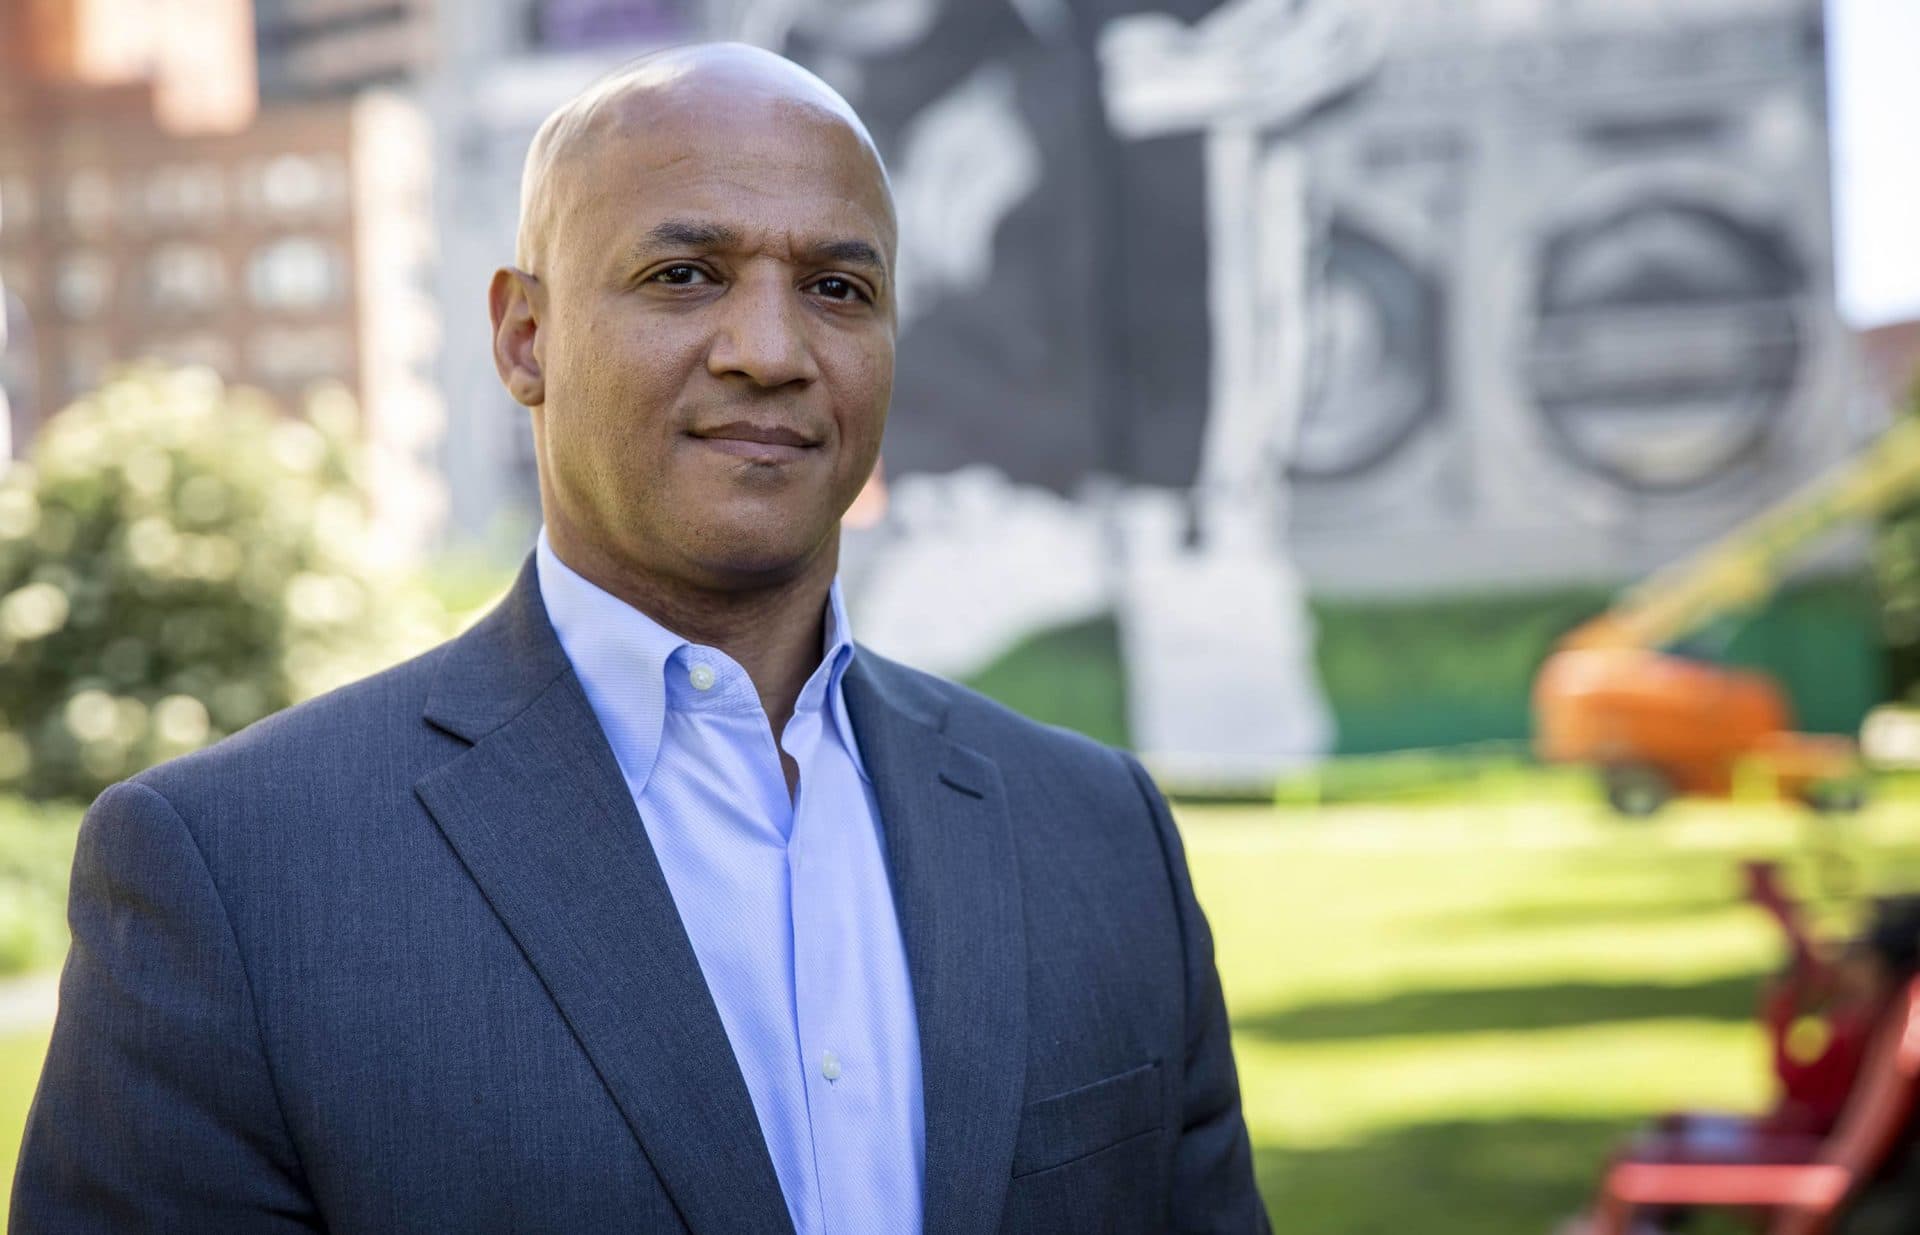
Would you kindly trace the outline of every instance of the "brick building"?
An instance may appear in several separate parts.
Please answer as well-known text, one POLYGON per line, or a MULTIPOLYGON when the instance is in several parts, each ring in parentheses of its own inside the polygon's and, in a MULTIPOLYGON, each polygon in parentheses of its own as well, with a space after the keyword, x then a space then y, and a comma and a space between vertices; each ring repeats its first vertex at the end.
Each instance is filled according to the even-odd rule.
POLYGON ((163 21, 145 58, 124 54, 110 66, 83 18, 90 7, 3 0, 6 85, 0 88, 0 282, 9 312, 3 379, 10 397, 12 453, 22 453, 45 418, 99 383, 113 365, 148 358, 210 366, 230 381, 258 386, 291 405, 317 383, 341 382, 357 394, 386 482, 383 498, 406 508, 417 540, 437 516, 437 489, 417 464, 439 431, 440 405, 429 384, 436 328, 425 290, 431 253, 431 161, 426 123, 405 96, 385 91, 255 106, 251 11, 245 3, 184 5, 202 38, 196 59, 181 67, 169 61, 163 21), (205 80, 215 98, 245 83, 244 105, 186 107, 174 77, 205 80), (207 64, 205 47, 225 44, 230 64, 207 64))

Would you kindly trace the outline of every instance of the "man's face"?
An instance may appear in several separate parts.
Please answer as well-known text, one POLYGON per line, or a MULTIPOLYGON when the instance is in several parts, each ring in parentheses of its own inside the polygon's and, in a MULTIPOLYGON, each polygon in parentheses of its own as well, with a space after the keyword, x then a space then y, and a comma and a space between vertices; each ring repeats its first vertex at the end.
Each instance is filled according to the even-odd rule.
POLYGON ((878 453, 892 387, 895 334, 891 261, 895 243, 890 199, 874 157, 859 137, 834 117, 806 105, 748 97, 629 108, 571 167, 537 278, 535 349, 545 388, 534 417, 542 455, 543 502, 551 533, 602 568, 716 588, 746 587, 792 577, 835 550, 838 521, 867 479, 878 453))

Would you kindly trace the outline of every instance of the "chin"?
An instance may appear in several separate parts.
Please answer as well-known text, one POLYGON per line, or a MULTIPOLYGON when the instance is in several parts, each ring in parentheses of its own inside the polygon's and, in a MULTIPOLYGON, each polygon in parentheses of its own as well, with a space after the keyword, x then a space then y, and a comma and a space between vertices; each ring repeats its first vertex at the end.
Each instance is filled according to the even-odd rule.
POLYGON ((744 526, 712 527, 713 535, 707 537, 687 555, 715 578, 737 583, 769 583, 795 577, 818 559, 832 533, 820 536, 808 536, 794 522, 769 526, 759 521, 744 526))

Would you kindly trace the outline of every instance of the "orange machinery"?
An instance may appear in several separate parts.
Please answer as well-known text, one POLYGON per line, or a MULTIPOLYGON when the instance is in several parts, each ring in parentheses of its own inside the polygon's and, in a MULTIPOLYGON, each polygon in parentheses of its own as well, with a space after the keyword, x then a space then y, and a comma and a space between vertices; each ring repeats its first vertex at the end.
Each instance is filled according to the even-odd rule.
POLYGON ((1905 419, 1861 455, 1781 502, 1696 555, 1656 574, 1624 595, 1614 608, 1569 633, 1543 666, 1534 683, 1535 746, 1542 760, 1590 764, 1602 772, 1609 800, 1622 813, 1647 816, 1676 794, 1727 796, 1742 766, 1765 773, 1781 795, 1836 809, 1859 805, 1863 778, 1858 749, 1850 738, 1796 733, 1786 694, 1769 675, 1683 659, 1660 650, 1723 613, 1764 601, 1795 553, 1813 539, 1844 523, 1874 516, 1920 490, 1920 422, 1905 419))

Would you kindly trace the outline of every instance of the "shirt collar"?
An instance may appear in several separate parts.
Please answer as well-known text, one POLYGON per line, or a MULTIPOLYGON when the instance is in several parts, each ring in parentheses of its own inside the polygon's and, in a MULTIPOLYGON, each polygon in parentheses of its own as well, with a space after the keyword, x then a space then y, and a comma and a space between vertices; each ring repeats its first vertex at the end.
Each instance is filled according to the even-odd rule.
MULTIPOLYGON (((669 691, 669 667, 697 656, 733 664, 722 652, 689 642, 572 570, 555 555, 543 526, 536 543, 536 574, 547 615, 627 778, 638 789, 644 787, 658 758, 666 716, 691 698, 687 691, 669 691)), ((800 691, 795 710, 826 708, 836 733, 863 780, 870 780, 855 737, 841 683, 856 651, 840 584, 837 577, 829 591, 821 662, 800 691)))

